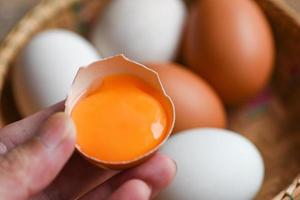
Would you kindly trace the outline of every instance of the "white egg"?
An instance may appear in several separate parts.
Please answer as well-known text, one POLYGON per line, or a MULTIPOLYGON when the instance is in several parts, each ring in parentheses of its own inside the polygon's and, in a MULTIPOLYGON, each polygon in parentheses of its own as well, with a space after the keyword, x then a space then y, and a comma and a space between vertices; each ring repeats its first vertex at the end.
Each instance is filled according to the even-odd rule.
POLYGON ((91 34, 91 40, 101 54, 105 57, 123 53, 128 57, 134 60, 142 62, 149 61, 168 61, 174 59, 180 40, 187 11, 184 2, 181 0, 112 0, 100 15, 91 34))
POLYGON ((178 170, 173 183, 159 195, 158 200, 248 200, 253 199, 259 190, 262 184, 264 175, 264 166, 262 158, 256 147, 248 140, 242 136, 233 132, 221 129, 216 129, 210 128, 208 129, 196 129, 184 131, 171 137, 163 147, 160 152, 168 155, 177 162, 178 170))
POLYGON ((32 39, 21 52, 20 56, 13 72, 13 88, 16 102, 20 111, 23 116, 29 115, 43 108, 59 102, 65 98, 78 69, 83 66, 100 59, 97 50, 87 41, 84 38, 77 34, 66 30, 57 29, 43 32, 33 37, 32 39))

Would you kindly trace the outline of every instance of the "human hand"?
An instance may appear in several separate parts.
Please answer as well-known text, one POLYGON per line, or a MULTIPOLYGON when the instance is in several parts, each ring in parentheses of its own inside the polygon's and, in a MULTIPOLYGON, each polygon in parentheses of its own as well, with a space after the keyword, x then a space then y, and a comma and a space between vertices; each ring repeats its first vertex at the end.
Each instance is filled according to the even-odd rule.
POLYGON ((58 200, 71 199, 90 200, 88 199, 131 200, 145 200, 152 199, 164 188, 170 183, 176 172, 176 167, 173 161, 167 157, 158 153, 144 163, 134 168, 122 172, 118 172, 109 170, 103 170, 89 163, 74 151, 75 139, 75 129, 72 120, 63 113, 55 113, 64 109, 61 103, 27 118, 0 129, 0 199, 10 200, 29 199, 45 200, 53 199, 58 200))

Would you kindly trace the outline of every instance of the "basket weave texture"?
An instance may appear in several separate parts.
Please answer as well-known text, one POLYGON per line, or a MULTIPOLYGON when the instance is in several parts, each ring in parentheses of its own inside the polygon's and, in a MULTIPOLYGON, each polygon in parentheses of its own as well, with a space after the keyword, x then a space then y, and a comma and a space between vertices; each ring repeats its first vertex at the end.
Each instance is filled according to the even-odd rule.
MULTIPOLYGON (((257 100, 246 106, 230 112, 230 129, 237 131, 241 133, 255 143, 263 155, 266 167, 266 176, 262 189, 256 199, 271 199, 275 196, 274 200, 300 200, 300 179, 297 175, 300 171, 300 156, 298 155, 300 151, 300 128, 297 122, 300 117, 300 104, 299 102, 300 94, 300 16, 284 0, 255 0, 264 11, 272 27, 276 44, 276 54, 275 71, 270 89, 260 96, 257 100), (292 183, 292 179, 297 178, 292 183), (285 187, 291 183, 290 187, 285 187)), ((10 81, 10 70, 13 66, 20 51, 33 35, 43 30, 51 28, 66 28, 87 36, 92 25, 95 19, 109 0, 43 0, 19 22, 0 45, 0 122, 1 126, 16 120, 19 118, 11 92, 10 81)), ((189 6, 193 0, 186 0, 189 6)))

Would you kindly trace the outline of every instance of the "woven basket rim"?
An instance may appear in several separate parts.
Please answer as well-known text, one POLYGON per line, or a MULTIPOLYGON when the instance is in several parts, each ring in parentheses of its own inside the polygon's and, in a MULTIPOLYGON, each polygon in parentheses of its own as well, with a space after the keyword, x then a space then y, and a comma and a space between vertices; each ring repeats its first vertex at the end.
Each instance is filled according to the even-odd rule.
POLYGON ((1 41, 0 46, 0 99, 1 97, 1 92, 3 87, 4 79, 6 76, 10 65, 13 60, 23 46, 39 28, 43 27, 43 25, 59 12, 65 9, 70 5, 81 1, 79 0, 43 0, 40 2, 25 14, 23 18, 10 30, 6 37, 1 41))
POLYGON ((284 13, 293 19, 296 24, 300 25, 300 14, 294 9, 296 8, 294 8, 285 1, 283 0, 267 0, 272 3, 277 7, 284 11, 284 13))
MULTIPOLYGON (((35 7, 25 14, 23 18, 16 24, 2 41, 0 41, 0 97, 1 99, 2 90, 4 83, 5 78, 12 62, 18 53, 24 45, 31 37, 34 33, 42 27, 46 22, 54 17, 58 13, 67 8, 72 4, 85 0, 41 0, 35 7)), ((273 4, 276 8, 280 8, 283 12, 283 13, 294 21, 294 23, 300 26, 300 16, 295 9, 283 0, 264 0, 273 4)), ((279 200, 284 198, 288 196, 293 196, 296 190, 299 190, 300 186, 300 175, 293 184, 273 199, 279 200)))
MULTIPOLYGON (((34 7, 34 8, 27 12, 21 20, 16 24, 2 41, 0 41, 0 77, 4 77, 6 76, 9 66, 14 58, 21 48, 28 40, 32 34, 36 30, 58 13, 60 11, 68 7, 70 5, 83 0, 43 0, 34 7), (26 30, 26 27, 31 24, 33 28, 29 31, 26 30), (45 15, 42 11, 46 11, 47 10, 49 15, 45 15)), ((281 9, 287 15, 297 24, 300 26, 300 16, 295 9, 291 7, 288 3, 282 0, 266 0, 272 3, 276 7, 281 9)), ((0 92, 2 90, 3 82, 3 78, 0 81, 0 92)), ((1 92, 0 93, 0 99, 1 97, 1 92)))

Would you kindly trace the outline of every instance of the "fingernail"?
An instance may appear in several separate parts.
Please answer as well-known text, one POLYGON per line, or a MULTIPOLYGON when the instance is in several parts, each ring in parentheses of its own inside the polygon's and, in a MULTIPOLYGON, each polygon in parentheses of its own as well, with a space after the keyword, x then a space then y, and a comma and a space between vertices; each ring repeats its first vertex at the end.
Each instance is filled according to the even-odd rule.
POLYGON ((0 155, 2 155, 6 153, 7 153, 8 150, 6 145, 5 144, 0 142, 0 155))
POLYGON ((66 139, 70 139, 75 138, 75 127, 73 122, 71 118, 66 115, 67 114, 60 112, 62 113, 57 113, 51 116, 45 123, 42 128, 40 133, 39 138, 43 144, 45 144, 46 147, 51 149, 56 147, 57 146, 63 141, 66 139))
POLYGON ((143 181, 146 185, 148 187, 149 193, 150 195, 152 192, 152 186, 145 181, 143 181))
POLYGON ((145 185, 147 188, 146 192, 148 192, 147 196, 150 197, 151 197, 152 191, 152 186, 145 181, 142 181, 146 184, 145 185))
POLYGON ((175 166, 175 170, 177 173, 178 167, 177 162, 176 161, 172 159, 173 162, 175 166))

